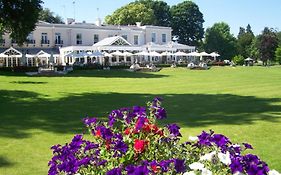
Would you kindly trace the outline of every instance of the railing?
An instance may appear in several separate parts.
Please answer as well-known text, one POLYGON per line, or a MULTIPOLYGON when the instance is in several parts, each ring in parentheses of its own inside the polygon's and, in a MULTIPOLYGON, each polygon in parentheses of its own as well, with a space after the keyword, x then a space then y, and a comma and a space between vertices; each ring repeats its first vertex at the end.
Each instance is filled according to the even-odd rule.
POLYGON ((55 44, 58 45, 63 45, 63 40, 55 40, 55 44))
POLYGON ((29 44, 35 44, 35 40, 27 40, 26 43, 29 44))
POLYGON ((41 40, 41 44, 50 44, 50 41, 48 40, 41 40))

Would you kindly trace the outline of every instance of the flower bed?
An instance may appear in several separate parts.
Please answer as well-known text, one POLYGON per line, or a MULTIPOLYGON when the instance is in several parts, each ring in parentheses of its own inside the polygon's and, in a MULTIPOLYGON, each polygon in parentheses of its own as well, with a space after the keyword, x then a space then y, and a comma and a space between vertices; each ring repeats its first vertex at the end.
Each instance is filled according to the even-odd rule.
POLYGON ((88 129, 91 136, 88 140, 81 135, 75 135, 71 142, 64 145, 55 145, 50 148, 53 150, 53 156, 49 163, 49 175, 62 174, 78 174, 83 175, 94 174, 120 175, 124 174, 133 175, 164 174, 182 174, 186 175, 201 174, 211 175, 212 174, 247 174, 251 175, 280 174, 274 170, 270 170, 265 162, 259 159, 256 155, 242 153, 248 149, 253 149, 250 144, 244 143, 240 145, 232 143, 229 138, 221 134, 217 134, 212 131, 206 132, 204 131, 196 137, 190 137, 187 142, 180 142, 181 135, 180 128, 177 124, 169 124, 162 128, 157 125, 157 121, 167 117, 166 111, 161 105, 161 99, 157 98, 147 104, 147 108, 136 106, 129 108, 122 108, 111 112, 106 122, 99 121, 95 118, 86 118, 82 120, 88 129))

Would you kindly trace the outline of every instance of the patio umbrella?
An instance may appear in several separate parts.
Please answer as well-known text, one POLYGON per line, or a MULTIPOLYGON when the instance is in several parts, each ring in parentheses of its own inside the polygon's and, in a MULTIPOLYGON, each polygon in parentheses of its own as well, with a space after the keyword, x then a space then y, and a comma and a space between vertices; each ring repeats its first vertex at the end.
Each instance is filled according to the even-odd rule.
POLYGON ((217 53, 213 52, 209 54, 210 56, 215 57, 221 56, 217 53))
POLYGON ((151 53, 150 51, 149 56, 156 56, 160 57, 162 55, 155 51, 152 52, 151 53))
POLYGON ((142 51, 137 53, 133 54, 135 55, 140 56, 149 56, 150 54, 146 51, 142 51))
POLYGON ((191 56, 200 57, 201 56, 200 53, 196 52, 190 52, 192 53, 188 53, 187 56, 191 56))
POLYGON ((216 57, 221 56, 217 53, 213 52, 209 54, 212 58, 213 56, 215 61, 216 59, 216 57))
POLYGON ((161 55, 164 56, 170 56, 175 55, 173 53, 166 51, 164 52, 162 52, 161 55))
POLYGON ((188 56, 188 54, 184 52, 179 51, 174 54, 176 56, 188 56))
POLYGON ((111 53, 112 55, 117 56, 124 56, 124 54, 123 53, 119 51, 114 51, 116 52, 111 53))
POLYGON ((244 60, 246 61, 253 61, 253 59, 249 57, 244 60))
POLYGON ((128 56, 132 56, 133 54, 129 52, 125 51, 124 53, 123 51, 123 55, 127 57, 128 56))
POLYGON ((108 52, 103 52, 104 57, 113 57, 112 54, 106 53, 108 52))
POLYGON ((200 56, 209 56, 211 55, 205 52, 200 52, 200 56))

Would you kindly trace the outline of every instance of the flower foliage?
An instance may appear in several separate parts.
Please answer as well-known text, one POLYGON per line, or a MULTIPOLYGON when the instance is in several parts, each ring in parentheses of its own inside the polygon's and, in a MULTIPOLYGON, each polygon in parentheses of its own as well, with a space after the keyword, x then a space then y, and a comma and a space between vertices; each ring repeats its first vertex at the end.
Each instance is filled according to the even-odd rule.
POLYGON ((204 131, 196 137, 190 137, 189 142, 180 142, 181 135, 179 126, 175 124, 169 124, 163 127, 157 126, 157 120, 165 119, 168 116, 165 110, 161 105, 161 99, 156 97, 153 101, 148 103, 147 108, 138 106, 114 110, 109 114, 107 122, 103 121, 99 121, 95 118, 88 118, 82 119, 89 131, 90 136, 84 135, 78 135, 74 136, 71 142, 64 145, 55 145, 50 148, 53 150, 53 156, 49 163, 49 175, 64 174, 78 174, 82 175, 94 174, 121 175, 126 174, 130 175, 167 174, 240 174, 259 175, 271 173, 266 163, 259 159, 258 156, 251 154, 242 154, 245 149, 253 149, 251 145, 247 143, 240 145, 232 143, 229 138, 221 134, 216 134, 212 131, 208 132, 204 131))

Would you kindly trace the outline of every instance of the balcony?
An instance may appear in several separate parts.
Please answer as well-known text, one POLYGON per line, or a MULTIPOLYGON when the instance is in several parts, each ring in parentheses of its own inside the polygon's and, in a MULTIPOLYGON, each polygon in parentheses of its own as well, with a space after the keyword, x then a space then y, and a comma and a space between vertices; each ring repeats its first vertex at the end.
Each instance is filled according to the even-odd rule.
POLYGON ((63 45, 63 40, 55 40, 55 45, 63 45))
POLYGON ((41 40, 41 44, 50 44, 50 41, 48 40, 41 40))
POLYGON ((25 41, 27 42, 25 43, 30 44, 35 44, 35 40, 31 40, 29 39, 25 41))

